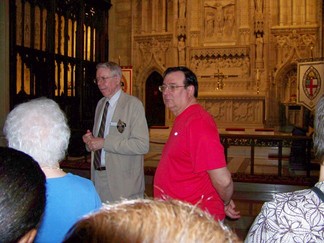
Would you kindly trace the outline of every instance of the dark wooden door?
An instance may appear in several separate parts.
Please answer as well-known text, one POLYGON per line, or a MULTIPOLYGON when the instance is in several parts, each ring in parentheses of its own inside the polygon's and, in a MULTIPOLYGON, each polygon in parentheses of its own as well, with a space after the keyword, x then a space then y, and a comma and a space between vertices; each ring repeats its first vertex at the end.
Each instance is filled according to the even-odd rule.
POLYGON ((163 79, 161 75, 157 72, 153 72, 148 78, 146 82, 146 115, 147 121, 149 126, 164 126, 165 124, 165 106, 163 102, 162 94, 159 90, 158 87, 163 84, 163 79))

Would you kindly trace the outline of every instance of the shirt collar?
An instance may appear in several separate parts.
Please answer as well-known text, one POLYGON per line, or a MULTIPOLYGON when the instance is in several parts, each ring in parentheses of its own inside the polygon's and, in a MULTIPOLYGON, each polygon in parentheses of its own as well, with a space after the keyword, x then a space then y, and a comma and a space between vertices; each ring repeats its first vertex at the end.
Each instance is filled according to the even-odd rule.
POLYGON ((109 100, 107 99, 105 100, 109 101, 109 106, 114 107, 116 104, 121 94, 121 90, 117 91, 109 100))

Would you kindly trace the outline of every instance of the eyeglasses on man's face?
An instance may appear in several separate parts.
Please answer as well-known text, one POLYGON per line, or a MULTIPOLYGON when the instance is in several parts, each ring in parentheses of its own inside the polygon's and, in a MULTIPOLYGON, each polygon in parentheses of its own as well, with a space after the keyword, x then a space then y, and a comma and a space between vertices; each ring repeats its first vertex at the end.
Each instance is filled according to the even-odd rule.
POLYGON ((164 84, 160 86, 159 87, 159 91, 163 93, 164 92, 168 89, 172 92, 173 92, 178 88, 182 87, 186 87, 185 85, 179 86, 181 85, 172 84, 168 85, 164 84))
POLYGON ((106 82, 106 80, 108 80, 112 78, 116 77, 116 75, 112 76, 105 76, 96 78, 92 81, 96 84, 98 84, 100 82, 106 82))

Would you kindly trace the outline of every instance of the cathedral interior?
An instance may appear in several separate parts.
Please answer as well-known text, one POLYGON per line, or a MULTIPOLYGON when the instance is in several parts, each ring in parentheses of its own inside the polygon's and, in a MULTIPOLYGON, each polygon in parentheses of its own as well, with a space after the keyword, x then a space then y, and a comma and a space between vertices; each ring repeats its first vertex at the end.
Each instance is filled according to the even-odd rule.
MULTIPOLYGON (((163 72, 170 66, 187 66, 197 75, 199 86, 198 102, 213 116, 220 131, 222 141, 229 146, 235 135, 242 136, 240 140, 250 141, 249 132, 261 131, 260 135, 283 133, 292 134, 294 130, 308 136, 315 104, 324 91, 324 4, 321 0, 115 0, 2 0, 0 4, 0 54, 1 58, 0 75, 0 124, 2 128, 7 115, 16 105, 27 100, 44 96, 54 99, 67 115, 75 145, 84 148, 79 134, 92 125, 95 107, 101 95, 94 81, 97 62, 115 61, 123 68, 124 80, 123 85, 124 91, 136 96, 143 102, 152 141, 150 153, 146 157, 146 173, 150 180, 150 169, 156 165, 160 151, 166 135, 163 131, 171 128, 175 117, 164 105, 158 87, 163 83, 163 72)), ((236 191, 239 206, 246 209, 246 218, 251 222, 266 199, 252 193, 253 200, 247 203, 246 191, 240 191, 237 186, 236 191)), ((277 136, 278 144, 268 143, 274 147, 279 147, 278 174, 285 173, 285 147, 277 136)), ((235 155, 241 153, 238 147, 228 151, 229 167, 234 166, 235 155)), ((252 186, 247 189, 251 194, 251 188, 259 188, 269 196, 274 190, 267 192, 269 186, 252 186)), ((256 159, 254 172, 252 166, 243 168, 253 174, 262 168, 256 159)), ((266 154, 267 162, 271 156, 267 149, 252 155, 260 158, 259 153, 266 154)), ((0 143, 6 144, 0 129, 0 143)), ((308 146, 308 158, 310 163, 311 152, 308 146)), ((254 143, 260 137, 252 137, 254 143)), ((242 170, 243 158, 241 164, 237 170, 242 170)), ((308 143, 312 138, 304 138, 308 143)), ((275 174, 278 169, 275 161, 275 174)), ((313 172, 308 169, 307 176, 313 172)))
POLYGON ((1 124, 8 111, 17 104, 27 99, 43 96, 51 97, 58 102, 67 115, 73 129, 82 129, 91 125, 94 108, 100 96, 96 86, 92 81, 95 74, 95 64, 109 60, 117 62, 123 67, 131 70, 131 81, 127 82, 129 92, 141 99, 144 104, 149 126, 172 126, 174 117, 164 106, 158 87, 163 81, 162 75, 166 68, 172 66, 187 66, 196 73, 199 83, 199 101, 213 116, 219 127, 271 128, 277 131, 285 131, 295 127, 307 128, 312 108, 299 102, 299 64, 309 61, 323 65, 323 2, 319 0, 282 1, 258 0, 243 1, 239 0, 151 0, 110 1, 106 0, 87 1, 59 0, 52 1, 22 0, 1 2, 1 35, 2 77, 3 107, 1 111, 1 124))

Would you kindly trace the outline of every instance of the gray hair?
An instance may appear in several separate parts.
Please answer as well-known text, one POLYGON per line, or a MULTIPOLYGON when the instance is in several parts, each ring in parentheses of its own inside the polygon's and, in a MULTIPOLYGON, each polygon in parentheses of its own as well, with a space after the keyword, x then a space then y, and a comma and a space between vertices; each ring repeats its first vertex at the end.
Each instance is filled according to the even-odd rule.
POLYGON ((106 62, 104 63, 99 63, 96 65, 96 69, 102 68, 106 68, 110 70, 112 74, 118 76, 121 80, 122 74, 122 72, 121 68, 117 63, 113 62, 106 62))
POLYGON ((316 154, 316 156, 322 160, 321 163, 322 164, 323 164, 324 156, 324 96, 322 96, 318 102, 316 106, 314 124, 314 136, 313 134, 314 147, 316 154))
POLYGON ((70 132, 65 115, 55 101, 45 98, 38 98, 25 103, 23 103, 14 108, 8 115, 4 127, 4 133, 8 141, 8 146, 18 150, 24 152, 32 157, 39 163, 41 167, 46 167, 53 168, 58 167, 58 163, 65 157, 69 142, 70 132))

